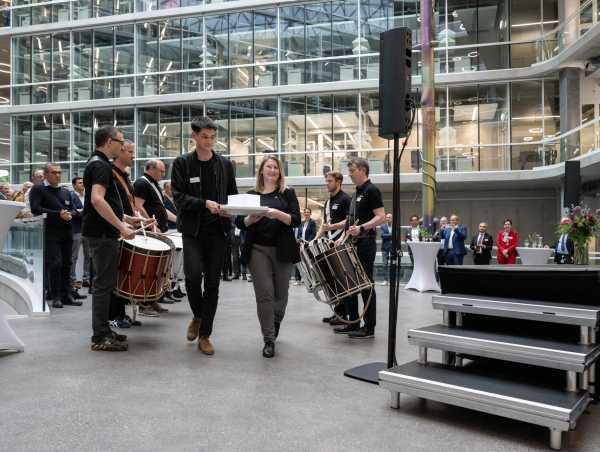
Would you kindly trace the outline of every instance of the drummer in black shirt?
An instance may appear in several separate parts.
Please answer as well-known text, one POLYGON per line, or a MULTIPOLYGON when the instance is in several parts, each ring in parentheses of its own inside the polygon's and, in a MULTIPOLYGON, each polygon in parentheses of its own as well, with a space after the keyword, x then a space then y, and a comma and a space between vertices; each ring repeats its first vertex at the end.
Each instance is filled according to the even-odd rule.
MULTIPOLYGON (((385 221, 385 212, 380 190, 369 180, 369 166, 368 161, 362 158, 354 158, 348 163, 349 175, 356 187, 352 200, 346 226, 349 234, 354 237, 354 244, 359 259, 372 283, 373 281, 373 272, 376 253, 376 228, 385 221)), ((376 299, 375 288, 364 290, 361 294, 364 306, 371 299, 365 314, 363 327, 357 328, 358 324, 354 324, 337 328, 336 333, 348 333, 351 338, 370 338, 374 337, 376 322, 376 299)), ((357 296, 353 296, 348 304, 350 309, 349 316, 350 321, 358 319, 358 301, 357 296)))
POLYGON ((158 229, 164 233, 169 229, 168 223, 177 221, 176 216, 165 208, 164 195, 158 183, 165 175, 166 169, 164 164, 161 160, 151 159, 146 162, 144 175, 137 179, 134 184, 134 193, 136 205, 138 209, 143 207, 150 217, 155 217, 157 222, 158 229))
POLYGON ((226 204, 228 195, 237 194, 237 189, 234 170, 231 161, 216 154, 213 149, 216 138, 217 127, 210 118, 202 117, 193 119, 191 123, 192 132, 191 136, 196 145, 195 150, 175 158, 172 167, 171 186, 177 211, 177 230, 182 233, 184 256, 184 269, 188 299, 193 315, 187 330, 187 339, 192 342, 198 337, 198 348, 203 354, 214 355, 214 349, 209 339, 211 334, 217 306, 221 271, 225 255, 226 233, 231 226, 231 221, 221 208, 221 204, 226 204))
MULTIPOLYGON (((326 201, 324 209, 324 220, 316 238, 326 237, 331 240, 337 240, 341 235, 344 229, 351 202, 351 197, 341 189, 343 181, 343 176, 340 172, 332 171, 327 173, 325 177, 327 190, 331 197, 326 201)), ((347 318, 347 301, 336 304, 335 311, 337 315, 345 319, 347 318)), ((332 326, 344 325, 334 314, 333 316, 322 318, 324 323, 328 323, 332 326)))
POLYGON ((88 240, 94 272, 94 289, 92 301, 92 322, 93 332, 91 349, 95 351, 125 351, 128 347, 125 336, 117 334, 111 330, 108 323, 111 297, 116 284, 119 260, 119 238, 130 239, 134 237, 134 230, 127 222, 139 223, 139 219, 124 216, 124 209, 112 171, 109 159, 116 159, 123 151, 124 136, 117 128, 108 126, 97 130, 95 136, 96 151, 87 163, 84 173, 85 197, 83 217, 82 235, 88 240))

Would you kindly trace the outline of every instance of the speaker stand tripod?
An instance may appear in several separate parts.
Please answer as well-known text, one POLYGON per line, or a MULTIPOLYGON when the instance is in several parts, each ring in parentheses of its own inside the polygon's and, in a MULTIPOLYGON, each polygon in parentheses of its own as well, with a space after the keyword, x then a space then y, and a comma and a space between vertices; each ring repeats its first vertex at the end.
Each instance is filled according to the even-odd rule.
POLYGON ((389 274, 390 285, 389 296, 389 312, 388 333, 387 362, 372 362, 349 369, 344 372, 344 376, 373 384, 378 384, 379 380, 378 375, 381 370, 392 368, 396 363, 395 357, 396 343, 396 334, 398 303, 398 294, 399 274, 400 264, 399 259, 401 239, 400 196, 400 160, 401 154, 399 150, 399 135, 394 133, 393 170, 392 234, 391 247, 391 258, 389 274))

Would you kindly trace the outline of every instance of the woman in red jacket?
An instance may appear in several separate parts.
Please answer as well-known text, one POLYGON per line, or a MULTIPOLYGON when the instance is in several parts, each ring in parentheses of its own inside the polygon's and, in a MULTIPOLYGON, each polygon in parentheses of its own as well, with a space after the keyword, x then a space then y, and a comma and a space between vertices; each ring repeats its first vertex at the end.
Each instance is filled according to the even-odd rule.
POLYGON ((508 218, 504 222, 504 228, 498 233, 496 242, 497 246, 497 258, 498 264, 516 264, 517 251, 516 248, 518 245, 518 233, 512 229, 512 220, 508 218))

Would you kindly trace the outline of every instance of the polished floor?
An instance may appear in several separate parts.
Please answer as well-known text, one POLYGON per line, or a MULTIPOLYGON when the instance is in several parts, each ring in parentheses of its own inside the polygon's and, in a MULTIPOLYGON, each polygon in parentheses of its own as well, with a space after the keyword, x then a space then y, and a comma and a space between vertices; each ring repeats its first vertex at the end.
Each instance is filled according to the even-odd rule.
MULTIPOLYGON (((202 355, 184 337, 189 314, 186 302, 168 306, 172 311, 158 319, 143 319, 143 327, 120 331, 129 335, 130 351, 125 353, 89 352, 90 320, 90 300, 80 307, 68 307, 56 311, 48 318, 16 319, 10 322, 27 347, 25 353, 0 356, 0 451, 406 451, 547 451, 547 430, 540 427, 403 396, 401 411, 389 409, 389 393, 379 387, 343 377, 344 369, 370 361, 385 361, 387 340, 387 287, 377 286, 379 301, 377 338, 358 342, 335 335, 320 320, 329 308, 316 302, 302 287, 291 286, 289 309, 278 340, 276 359, 261 358, 261 341, 251 285, 242 281, 223 283, 213 337, 216 353, 212 358, 202 355)), ((439 322, 442 316, 431 308, 430 295, 404 291, 400 293, 398 362, 416 359, 416 350, 405 342, 407 329, 439 322)), ((599 406, 592 406, 574 431, 566 435, 564 451, 600 451, 599 406)))

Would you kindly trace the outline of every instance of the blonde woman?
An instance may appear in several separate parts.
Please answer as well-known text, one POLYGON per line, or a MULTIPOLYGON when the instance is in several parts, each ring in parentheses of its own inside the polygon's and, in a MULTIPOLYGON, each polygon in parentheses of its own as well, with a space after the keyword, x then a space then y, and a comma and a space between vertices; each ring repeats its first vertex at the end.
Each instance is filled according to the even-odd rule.
POLYGON ((251 273, 257 305, 257 312, 264 340, 263 357, 272 358, 275 354, 275 340, 278 336, 281 323, 284 317, 288 299, 289 280, 294 266, 300 259, 297 243, 292 230, 301 223, 299 204, 294 190, 286 186, 281 164, 277 158, 269 156, 262 161, 258 170, 255 189, 248 193, 260 195, 262 205, 270 209, 263 215, 238 216, 235 221, 238 228, 247 232, 241 256, 242 263, 247 264, 251 273))

